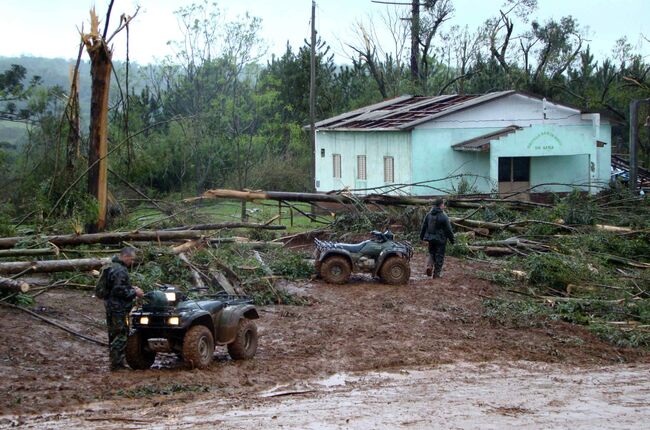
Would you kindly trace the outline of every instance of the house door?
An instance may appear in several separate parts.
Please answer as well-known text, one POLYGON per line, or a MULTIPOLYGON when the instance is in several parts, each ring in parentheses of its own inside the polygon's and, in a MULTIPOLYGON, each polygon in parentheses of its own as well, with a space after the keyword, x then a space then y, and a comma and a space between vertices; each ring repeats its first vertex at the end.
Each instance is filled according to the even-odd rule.
POLYGON ((519 192, 524 192, 512 197, 516 199, 527 200, 529 199, 530 179, 530 157, 499 157, 499 175, 498 179, 499 195, 506 195, 519 192))

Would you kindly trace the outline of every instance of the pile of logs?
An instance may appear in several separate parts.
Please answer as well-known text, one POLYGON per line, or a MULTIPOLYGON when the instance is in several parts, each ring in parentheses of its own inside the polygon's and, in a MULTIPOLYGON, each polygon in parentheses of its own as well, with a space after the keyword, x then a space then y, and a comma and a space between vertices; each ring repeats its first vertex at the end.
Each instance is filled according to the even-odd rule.
MULTIPOLYGON (((60 258, 63 253, 61 247, 73 247, 83 245, 114 245, 148 242, 160 244, 182 244, 172 248, 172 252, 181 256, 190 249, 196 248, 198 243, 210 245, 228 242, 238 243, 255 248, 266 246, 266 243, 251 241, 238 237, 214 239, 205 233, 208 231, 243 228, 254 229, 281 230, 286 226, 265 224, 234 222, 224 222, 226 223, 186 226, 181 229, 97 233, 89 234, 54 235, 39 237, 12 237, 0 238, 0 258, 28 257, 28 258, 49 256, 58 257, 57 259, 48 259, 21 261, 0 261, 0 276, 14 275, 16 277, 31 273, 45 273, 75 271, 88 271, 97 270, 111 261, 107 257, 96 258, 60 258), (39 243, 46 243, 49 247, 29 248, 15 248, 19 244, 27 243, 30 239, 39 243)), ((29 291, 29 285, 21 281, 8 278, 0 277, 0 289, 12 293, 23 293, 29 291)), ((110 249, 105 251, 94 251, 99 252, 112 253, 118 249, 110 249)))

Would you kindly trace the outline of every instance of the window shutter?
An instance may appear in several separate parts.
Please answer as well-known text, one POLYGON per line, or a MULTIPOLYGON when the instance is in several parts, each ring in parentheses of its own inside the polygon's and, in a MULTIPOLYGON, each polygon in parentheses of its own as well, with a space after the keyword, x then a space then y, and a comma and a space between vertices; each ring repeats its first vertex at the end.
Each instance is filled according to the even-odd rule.
POLYGON ((391 156, 385 156, 384 159, 384 182, 387 183, 393 183, 394 181, 394 158, 391 156))
POLYGON ((332 154, 333 164, 333 177, 336 178, 341 178, 341 155, 339 154, 332 154))
POLYGON ((357 158, 357 179, 360 180, 365 180, 367 179, 366 170, 366 156, 364 155, 358 155, 357 158))

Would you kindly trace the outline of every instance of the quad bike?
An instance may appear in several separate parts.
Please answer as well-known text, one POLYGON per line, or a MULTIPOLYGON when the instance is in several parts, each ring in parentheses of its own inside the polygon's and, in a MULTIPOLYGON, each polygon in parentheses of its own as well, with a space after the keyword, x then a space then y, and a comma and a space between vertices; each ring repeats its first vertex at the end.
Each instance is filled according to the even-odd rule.
POLYGON ((157 352, 175 352, 181 355, 186 364, 192 368, 206 368, 212 361, 216 344, 226 345, 230 356, 235 360, 253 358, 256 352, 258 338, 256 325, 254 321, 259 315, 251 300, 220 295, 205 296, 194 300, 189 300, 172 286, 164 286, 159 290, 151 291, 145 294, 142 304, 132 311, 130 317, 130 333, 127 341, 126 360, 132 369, 146 369, 153 365, 157 352))
POLYGON ((383 233, 376 231, 371 232, 372 238, 356 244, 337 243, 315 239, 315 266, 317 274, 329 283, 343 284, 348 281, 352 272, 368 272, 380 278, 388 284, 399 285, 408 283, 410 275, 410 259, 413 253, 413 247, 407 242, 400 242, 394 241, 394 234, 388 230, 383 233))

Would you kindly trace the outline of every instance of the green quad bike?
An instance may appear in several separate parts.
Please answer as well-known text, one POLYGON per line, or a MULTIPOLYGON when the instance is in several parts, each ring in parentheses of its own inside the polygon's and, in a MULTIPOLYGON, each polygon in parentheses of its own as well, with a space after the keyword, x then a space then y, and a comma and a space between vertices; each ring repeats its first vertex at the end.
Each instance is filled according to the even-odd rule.
POLYGON ((388 284, 397 285, 407 284, 410 276, 410 260, 413 254, 413 249, 409 242, 394 242, 394 234, 388 230, 383 233, 376 231, 371 232, 372 238, 356 244, 337 243, 315 239, 315 266, 317 274, 329 283, 342 284, 347 283, 353 271, 372 273, 373 276, 377 276, 388 284))
POLYGON ((259 318, 257 310, 250 299, 234 298, 222 294, 203 297, 195 300, 189 300, 172 286, 164 286, 159 290, 151 291, 145 294, 142 305, 135 307, 130 316, 130 333, 127 341, 126 354, 126 361, 132 369, 148 369, 153 365, 157 352, 174 352, 181 355, 185 363, 191 368, 207 368, 213 360, 215 344, 226 345, 231 358, 236 360, 253 358, 256 352, 258 339, 257 328, 254 320, 259 318))

